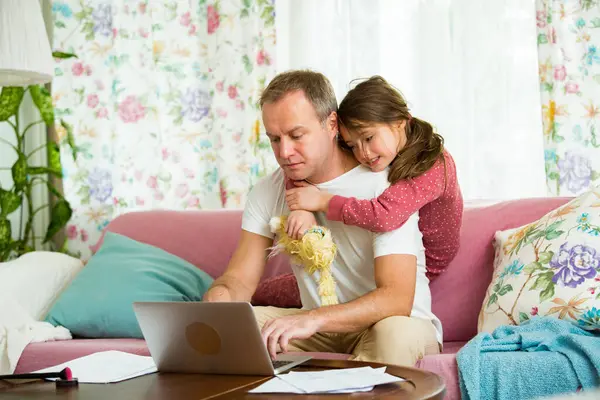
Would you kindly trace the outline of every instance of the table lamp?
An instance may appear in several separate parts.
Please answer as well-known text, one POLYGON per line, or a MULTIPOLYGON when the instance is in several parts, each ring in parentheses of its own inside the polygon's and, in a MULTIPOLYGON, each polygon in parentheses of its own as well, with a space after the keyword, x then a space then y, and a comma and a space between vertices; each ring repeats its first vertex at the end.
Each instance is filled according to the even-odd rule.
POLYGON ((47 83, 51 81, 53 77, 54 66, 52 54, 39 0, 0 0, 0 86, 24 86, 47 83))

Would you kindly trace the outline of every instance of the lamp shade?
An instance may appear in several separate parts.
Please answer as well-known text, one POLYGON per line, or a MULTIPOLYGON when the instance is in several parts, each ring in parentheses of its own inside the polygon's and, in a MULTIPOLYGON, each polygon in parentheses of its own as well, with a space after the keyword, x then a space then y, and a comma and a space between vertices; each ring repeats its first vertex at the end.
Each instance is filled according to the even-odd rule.
POLYGON ((51 49, 43 18, 39 0, 0 0, 0 86, 23 86, 46 83, 52 80, 54 67, 51 49))

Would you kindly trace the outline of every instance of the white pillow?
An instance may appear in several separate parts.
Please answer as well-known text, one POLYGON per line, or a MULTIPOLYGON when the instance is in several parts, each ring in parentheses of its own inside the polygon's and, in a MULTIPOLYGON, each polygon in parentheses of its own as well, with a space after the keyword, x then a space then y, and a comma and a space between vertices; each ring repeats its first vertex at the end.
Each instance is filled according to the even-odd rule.
POLYGON ((15 260, 0 263, 0 292, 6 297, 12 297, 31 318, 38 321, 43 320, 49 310, 60 294, 83 267, 83 261, 62 253, 43 251, 34 251, 26 254, 15 260))

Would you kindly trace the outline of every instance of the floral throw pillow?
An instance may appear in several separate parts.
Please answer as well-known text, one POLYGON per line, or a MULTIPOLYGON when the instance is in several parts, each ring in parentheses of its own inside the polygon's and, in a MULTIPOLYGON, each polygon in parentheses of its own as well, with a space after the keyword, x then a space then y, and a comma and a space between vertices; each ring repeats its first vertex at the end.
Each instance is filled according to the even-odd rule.
POLYGON ((531 224, 514 229, 497 232, 494 241, 495 250, 494 273, 479 315, 478 328, 480 332, 490 332, 502 325, 516 325, 538 316, 550 316, 569 321, 586 330, 600 331, 600 187, 583 194, 531 224))

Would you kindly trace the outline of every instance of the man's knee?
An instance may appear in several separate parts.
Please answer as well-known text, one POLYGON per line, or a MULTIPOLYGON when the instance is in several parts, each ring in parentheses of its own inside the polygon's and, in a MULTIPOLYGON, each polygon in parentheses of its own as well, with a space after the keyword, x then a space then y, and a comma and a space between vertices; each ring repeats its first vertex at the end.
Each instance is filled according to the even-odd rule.
POLYGON ((258 306, 252 307, 259 329, 260 330, 269 318, 268 319, 269 314, 268 307, 258 306))
POLYGON ((398 332, 404 330, 403 328, 410 322, 410 318, 402 316, 392 316, 383 319, 376 323, 370 328, 374 333, 376 335, 381 335, 385 336, 393 334, 398 332))
MULTIPOLYGON (((422 334, 414 325, 409 317, 399 316, 391 316, 383 319, 375 324, 369 329, 375 343, 375 347, 380 356, 384 356, 385 358, 394 357, 394 354, 403 354, 404 357, 410 354, 411 359, 415 359, 422 358, 421 344, 423 343, 422 334)), ((415 362, 411 361, 412 365, 415 362)))
POLYGON ((267 321, 288 315, 292 315, 303 311, 300 309, 288 309, 269 306, 254 306, 253 309, 257 323, 260 330, 267 321))
POLYGON ((379 321, 367 330, 362 338, 362 343, 358 345, 355 354, 357 360, 372 361, 398 365, 413 366, 418 360, 423 358, 427 353, 437 352, 437 341, 435 337, 435 328, 429 321, 400 316, 392 316, 379 321))

